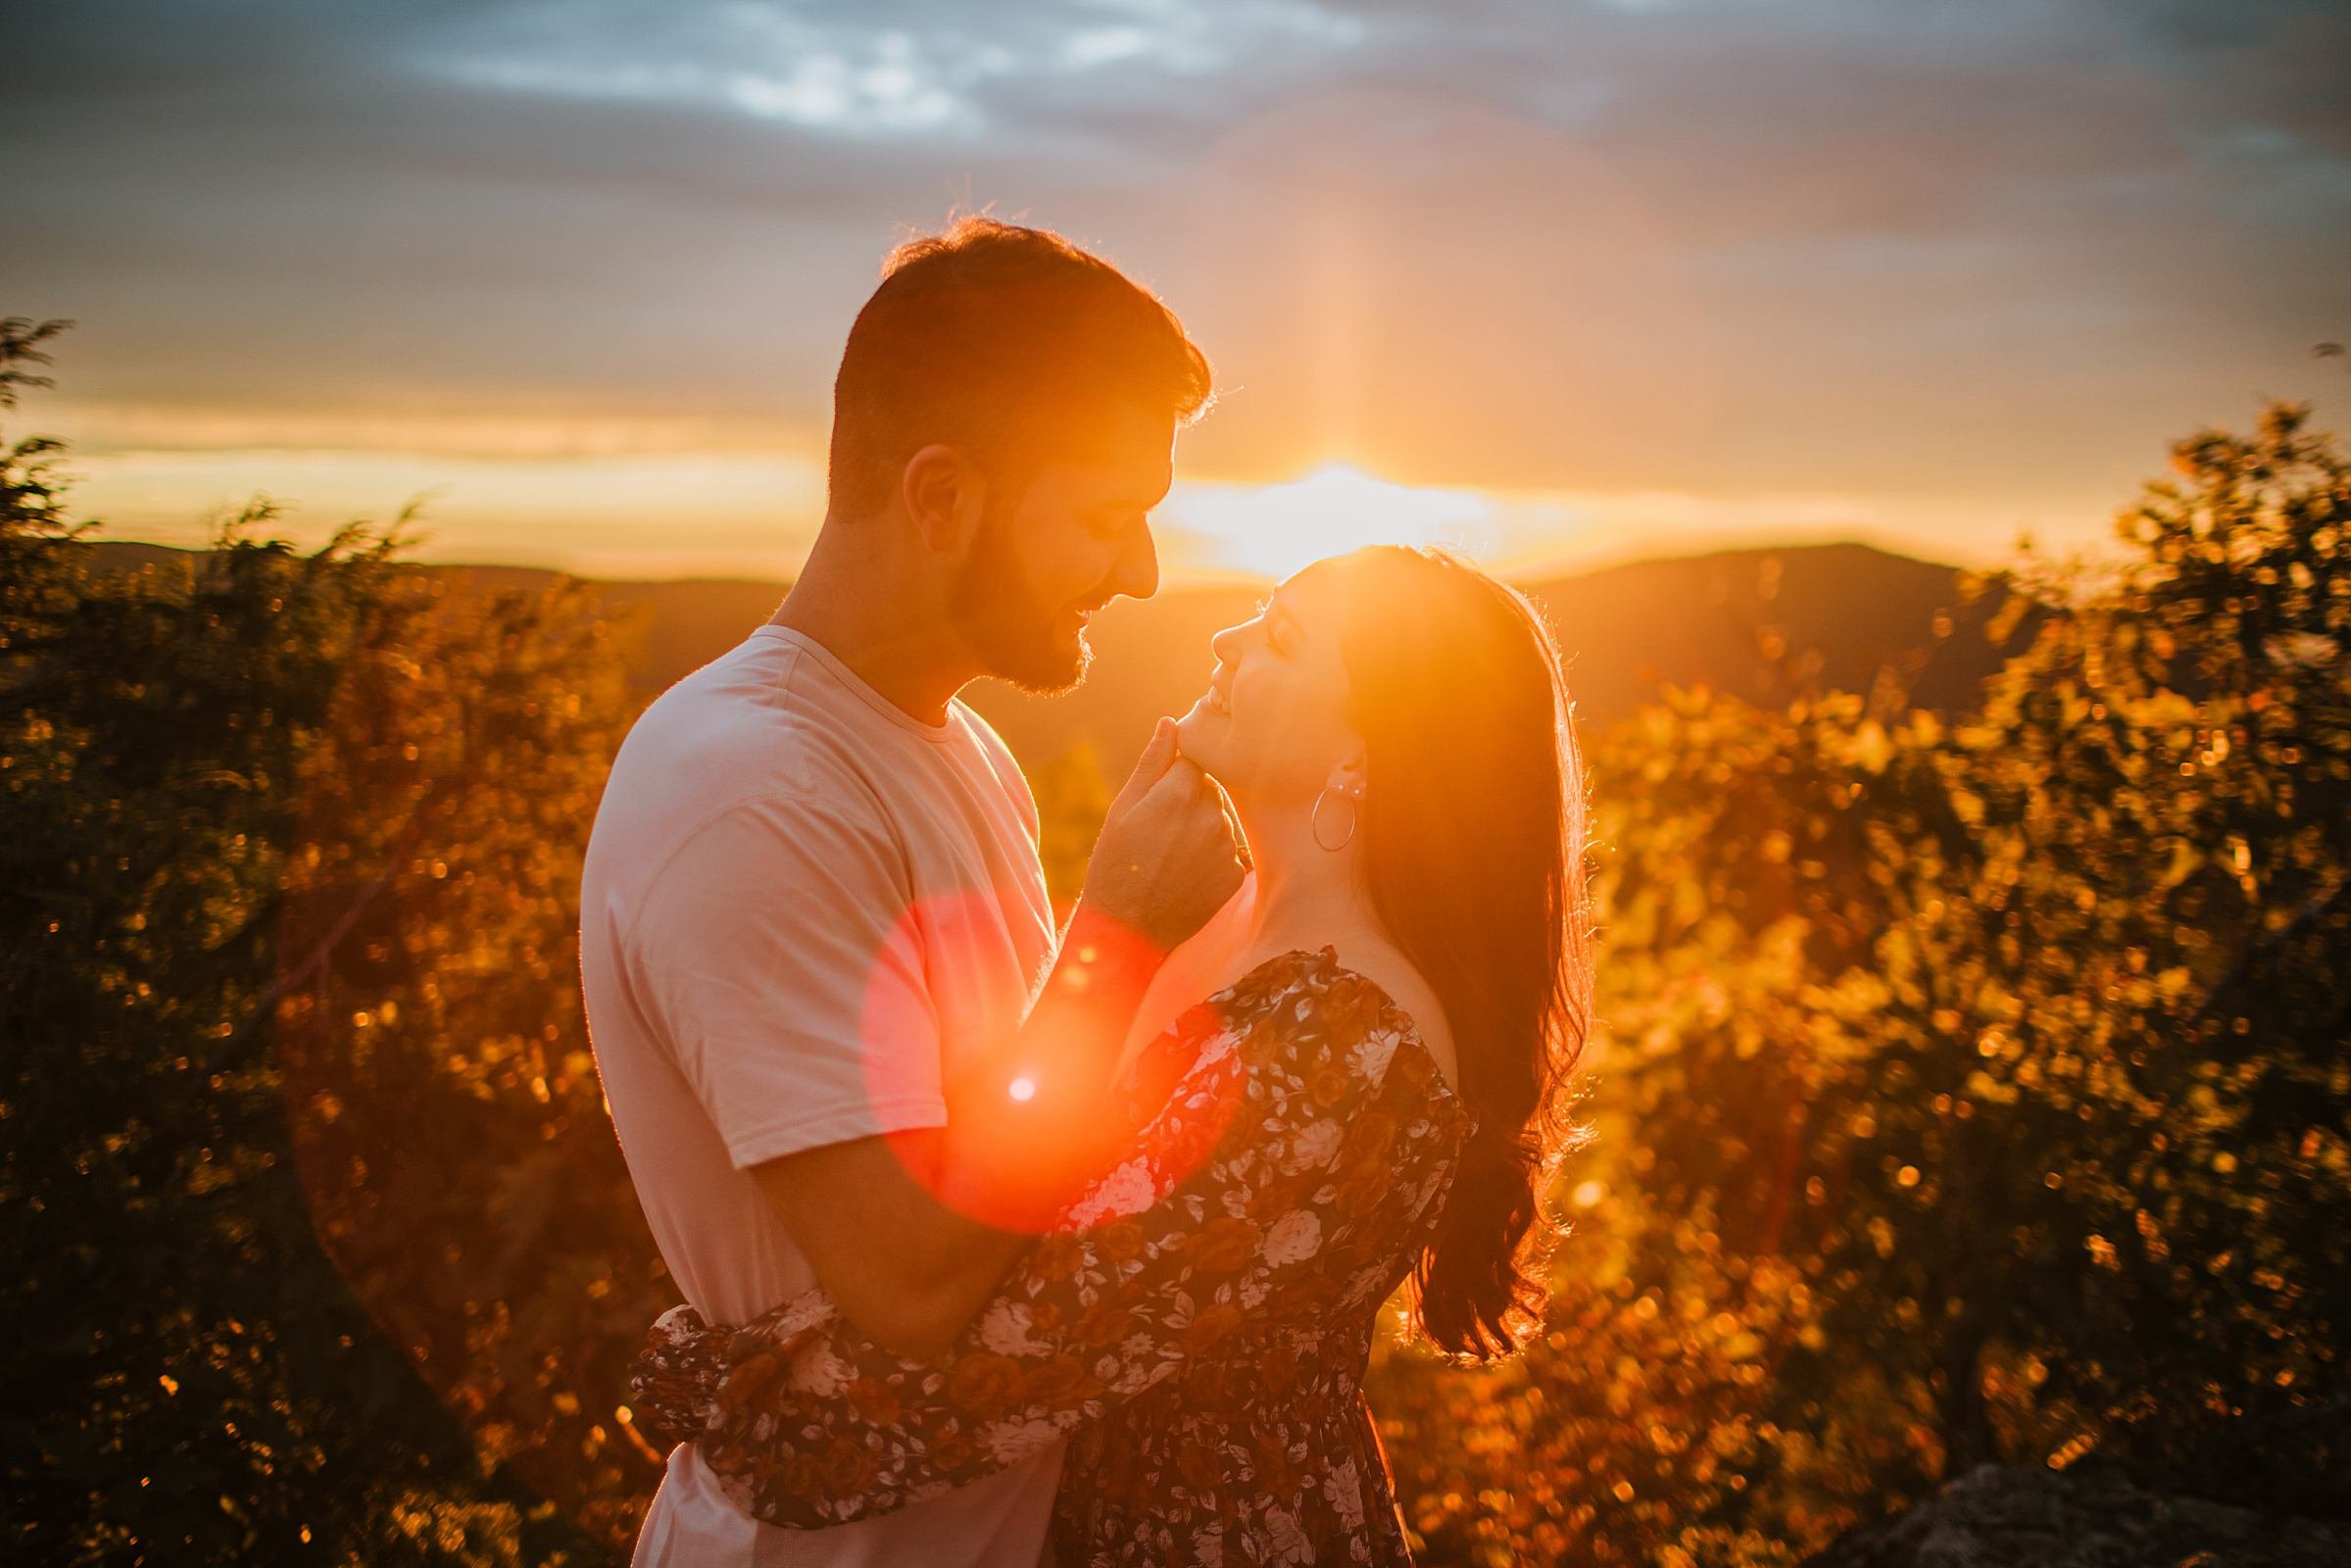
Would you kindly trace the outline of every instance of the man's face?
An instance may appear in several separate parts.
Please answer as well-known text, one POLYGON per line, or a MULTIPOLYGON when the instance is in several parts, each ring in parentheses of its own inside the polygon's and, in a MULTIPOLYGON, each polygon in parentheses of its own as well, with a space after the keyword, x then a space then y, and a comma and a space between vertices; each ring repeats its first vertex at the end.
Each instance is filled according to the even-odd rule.
POLYGON ((1009 507, 992 493, 977 536, 951 588, 949 615, 990 673, 1036 694, 1065 691, 1082 680, 1093 655, 1085 635, 1090 615, 1118 594, 1147 599, 1156 590, 1159 571, 1147 514, 1164 498, 1172 479, 1173 419, 1128 410, 1107 418, 1099 437, 1080 452, 1049 460, 1009 507))

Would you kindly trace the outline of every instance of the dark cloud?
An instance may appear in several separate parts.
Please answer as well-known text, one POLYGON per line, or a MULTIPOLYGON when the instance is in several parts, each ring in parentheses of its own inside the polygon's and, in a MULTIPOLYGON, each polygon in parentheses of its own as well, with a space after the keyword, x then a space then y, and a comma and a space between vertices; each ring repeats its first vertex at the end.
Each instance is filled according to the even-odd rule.
POLYGON ((1170 293, 1242 390, 1191 450, 1227 472, 1276 471, 1311 443, 1344 445, 1400 477, 1506 484, 1983 485, 1985 457, 2089 487, 2190 418, 2238 416, 2255 390, 2291 391, 2308 342, 2351 330, 2351 8, 2326 3, 1788 0, 1102 1, 1074 4, 309 3, 45 7, 11 21, 9 309, 80 317, 67 386, 89 401, 442 411, 644 410, 820 422, 832 356, 884 244, 963 201, 997 204, 1102 244, 1170 293))

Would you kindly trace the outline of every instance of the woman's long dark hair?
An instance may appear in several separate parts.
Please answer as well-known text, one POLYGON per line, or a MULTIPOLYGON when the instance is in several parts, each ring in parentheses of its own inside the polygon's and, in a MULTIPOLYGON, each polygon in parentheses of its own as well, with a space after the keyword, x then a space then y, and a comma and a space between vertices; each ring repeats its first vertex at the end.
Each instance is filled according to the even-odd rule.
POLYGON ((1351 687, 1349 720, 1366 744, 1366 788, 1358 827, 1371 898, 1386 929, 1437 993, 1456 1047, 1459 1094, 1478 1121, 1451 1186, 1441 1232, 1414 1267, 1417 1323, 1434 1344, 1480 1359, 1509 1353, 1540 1319, 1547 1295, 1538 1275, 1546 1232, 1539 1188, 1573 1138, 1563 1090, 1587 1040, 1591 1008, 1592 932, 1587 905, 1584 778, 1558 652, 1540 614, 1524 596, 1447 553, 1384 546, 1359 551, 1336 563, 1347 575, 1344 656, 1351 687))

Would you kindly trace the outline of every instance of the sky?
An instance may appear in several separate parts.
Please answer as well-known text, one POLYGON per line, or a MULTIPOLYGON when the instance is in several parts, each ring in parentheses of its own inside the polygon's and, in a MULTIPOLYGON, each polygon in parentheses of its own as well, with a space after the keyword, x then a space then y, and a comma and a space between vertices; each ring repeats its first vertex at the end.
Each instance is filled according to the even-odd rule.
POLYGON ((846 330, 890 245, 971 208, 1055 228, 1108 256, 1168 300, 1216 366, 1219 405, 1184 437, 1158 534, 1171 572, 1277 571, 1366 537, 1445 540, 1505 568, 1684 552, 1736 543, 1860 539, 1942 561, 1993 563, 2027 534, 2047 550, 2095 550, 2171 441, 2208 423, 2246 425, 2266 397, 2309 399, 2339 428, 2351 375, 2312 346, 2351 337, 2351 12, 2337 0, 131 0, 18 9, 1 110, 0 314, 73 318, 54 374, 4 425, 70 439, 81 505, 117 537, 198 543, 223 512, 266 494, 298 539, 418 504, 427 558, 552 564, 600 575, 790 574, 821 518, 829 385, 846 330))

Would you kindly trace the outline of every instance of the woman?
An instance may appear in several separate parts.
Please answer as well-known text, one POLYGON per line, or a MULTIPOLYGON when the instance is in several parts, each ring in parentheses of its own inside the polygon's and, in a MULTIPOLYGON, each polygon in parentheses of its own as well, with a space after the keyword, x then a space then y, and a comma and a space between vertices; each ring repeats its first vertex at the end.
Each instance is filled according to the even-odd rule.
POLYGON ((1559 1091, 1582 1047, 1590 1007, 1581 778, 1556 652, 1525 598, 1448 555, 1382 546, 1312 565, 1283 585, 1254 619, 1217 635, 1211 687, 1179 723, 1181 749, 1229 795, 1255 872, 1231 904, 1163 966, 1146 996, 1120 1075, 1127 1156, 1059 1217, 948 1352, 918 1363, 882 1351, 812 1292, 740 1328, 709 1325, 683 1307, 657 1324, 633 1383, 642 1421, 695 1442, 738 1504, 769 1522, 813 1528, 887 1511, 968 1481, 1067 1437, 1053 1540, 1060 1563, 1405 1561, 1408 1553, 1360 1385, 1380 1303, 1409 1278, 1418 1329, 1442 1348, 1475 1358, 1508 1353, 1539 1311, 1537 1185, 1563 1143, 1559 1091))

